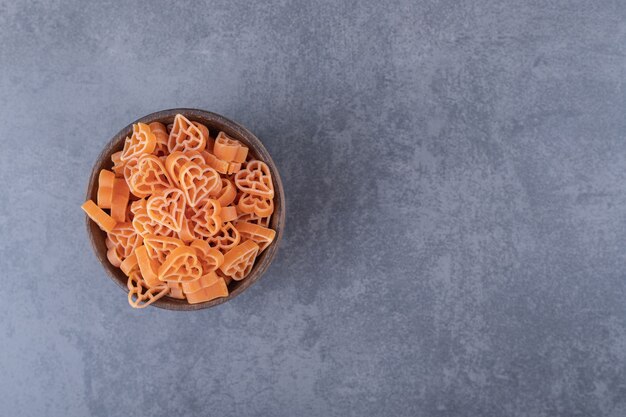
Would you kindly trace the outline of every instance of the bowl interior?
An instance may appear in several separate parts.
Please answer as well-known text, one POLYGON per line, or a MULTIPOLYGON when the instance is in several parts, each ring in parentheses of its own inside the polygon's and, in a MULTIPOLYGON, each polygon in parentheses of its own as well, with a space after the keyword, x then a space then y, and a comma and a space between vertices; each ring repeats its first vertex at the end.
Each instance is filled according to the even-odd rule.
MULTIPOLYGON (((276 254, 282 235, 285 219, 285 207, 283 186, 277 169, 269 154, 258 138, 242 126, 217 114, 197 109, 171 109, 150 114, 135 121, 127 126, 114 136, 101 153, 93 168, 87 191, 87 199, 96 200, 98 184, 98 176, 101 169, 111 169, 113 164, 110 157, 115 152, 122 150, 125 138, 132 134, 132 124, 140 122, 148 124, 157 121, 167 125, 172 123, 176 114, 181 113, 190 120, 201 123, 207 126, 213 138, 219 131, 223 131, 228 135, 241 141, 249 147, 249 152, 256 158, 266 163, 270 168, 275 189, 274 204, 275 209, 270 222, 270 227, 276 231, 275 241, 258 257, 252 270, 248 277, 241 281, 232 281, 229 285, 229 296, 198 304, 188 304, 186 300, 182 300, 165 297, 152 304, 157 307, 174 310, 195 310, 207 308, 221 304, 237 296, 255 282, 266 271, 276 254)), ((93 248, 99 260, 109 275, 124 291, 128 292, 126 275, 119 269, 110 264, 106 255, 107 248, 105 243, 106 233, 87 217, 87 228, 93 248)))

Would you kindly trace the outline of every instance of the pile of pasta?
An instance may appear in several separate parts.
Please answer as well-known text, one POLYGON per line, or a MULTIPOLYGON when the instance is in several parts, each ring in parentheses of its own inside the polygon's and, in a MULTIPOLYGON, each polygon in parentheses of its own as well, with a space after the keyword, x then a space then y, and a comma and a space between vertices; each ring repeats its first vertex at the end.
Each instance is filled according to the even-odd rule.
POLYGON ((143 308, 165 296, 186 300, 193 305, 229 295, 228 287, 232 280, 239 281, 249 276, 257 257, 274 241, 275 231, 268 227, 274 208, 274 190, 271 173, 267 164, 254 158, 244 144, 220 131, 213 139, 207 127, 177 114, 172 125, 166 126, 159 122, 134 124, 131 137, 126 137, 123 150, 112 155, 113 169, 99 171, 97 201, 88 200, 82 207, 89 217, 106 233, 107 258, 111 264, 121 269, 128 278, 128 301, 132 307, 143 308))

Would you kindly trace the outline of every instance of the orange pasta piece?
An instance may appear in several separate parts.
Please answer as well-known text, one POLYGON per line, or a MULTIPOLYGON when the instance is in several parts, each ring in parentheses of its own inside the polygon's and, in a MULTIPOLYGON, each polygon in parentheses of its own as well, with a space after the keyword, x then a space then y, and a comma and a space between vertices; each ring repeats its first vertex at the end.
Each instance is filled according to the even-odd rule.
POLYGON ((139 271, 133 271, 129 277, 127 282, 127 286, 129 290, 128 297, 128 303, 134 308, 144 308, 165 296, 169 293, 170 289, 166 284, 162 283, 158 286, 154 287, 150 287, 144 280, 139 271))
POLYGON ((257 224, 265 227, 269 227, 271 216, 264 217, 260 217, 253 213, 242 213, 238 212, 238 218, 235 223, 246 221, 247 222, 257 224))
POLYGON ((256 224, 245 222, 240 222, 235 225, 235 227, 239 232, 242 240, 250 239, 259 245, 259 253, 263 252, 272 242, 274 240, 276 233, 273 229, 270 229, 256 224))
POLYGON ((214 155, 218 158, 230 162, 242 163, 245 162, 248 152, 248 148, 239 141, 229 137, 223 132, 219 132, 219 133, 215 140, 214 149, 214 155))
POLYGON ((181 240, 186 243, 190 242, 195 239, 195 237, 193 231, 193 224, 192 220, 188 219, 186 218, 188 217, 183 217, 183 219, 181 229, 178 235, 180 239, 181 240))
POLYGON ((153 258, 148 254, 147 246, 143 245, 138 247, 135 251, 138 266, 144 279, 149 286, 157 286, 161 284, 161 282, 158 278, 158 272, 159 264, 157 260, 153 258))
POLYGON ((101 208, 106 209, 110 209, 112 201, 113 193, 113 186, 115 175, 113 172, 104 169, 99 172, 97 199, 97 205, 101 208))
POLYGON ((169 135, 165 127, 162 123, 158 122, 153 122, 149 124, 151 131, 155 136, 156 144, 153 154, 159 157, 162 156, 167 155, 169 152, 167 147, 169 135))
POLYGON ((132 173, 128 183, 133 194, 139 197, 146 197, 152 194, 161 192, 172 186, 172 182, 161 160, 156 155, 143 155, 138 159, 136 168, 132 173))
POLYGON ((207 164, 201 154, 192 152, 184 153, 185 152, 176 151, 169 154, 166 158, 165 166, 170 178, 174 185, 179 186, 179 182, 180 172, 184 165, 190 162, 193 162, 200 166, 207 164))
POLYGON ((245 193, 241 195, 237 204, 237 209, 242 213, 250 214, 253 213, 260 217, 268 217, 273 213, 274 209, 274 204, 272 199, 266 199, 262 197, 255 195, 245 193))
POLYGON ((149 154, 153 152, 156 146, 156 138, 149 126, 143 123, 138 123, 133 125, 133 132, 131 136, 126 138, 123 151, 120 158, 122 162, 126 162, 132 158, 136 158, 144 154, 149 154))
POLYGON ((122 151, 112 153, 111 158, 113 165, 110 171, 113 171, 116 177, 121 178, 119 177, 123 177, 124 173, 125 163, 121 161, 121 157, 122 151))
POLYGON ((252 160, 246 164, 246 168, 239 171, 235 176, 235 183, 238 189, 239 189, 245 193, 268 199, 272 199, 274 196, 274 189, 270 169, 264 162, 257 160, 252 160))
POLYGON ((125 274, 125 275, 129 276, 131 272, 137 268, 138 268, 138 261, 134 250, 133 253, 128 257, 122 261, 119 267, 125 274))
POLYGON ((160 264, 164 263, 166 259, 173 250, 186 245, 180 240, 175 238, 155 235, 146 235, 143 241, 148 253, 149 257, 156 260, 160 264))
POLYGON ((218 270, 217 269, 216 273, 218 276, 224 280, 226 285, 228 286, 232 280, 232 278, 224 274, 222 271, 218 270))
POLYGON ((215 271, 220 267, 223 262, 224 258, 222 253, 218 250, 214 248, 211 248, 207 242, 203 240, 197 239, 192 242, 190 246, 195 249, 199 260, 202 266, 202 274, 205 275, 211 273, 215 271))
POLYGON ((222 222, 230 222, 236 220, 238 216, 237 210, 235 206, 226 206, 228 207, 223 207, 221 208, 221 212, 220 214, 222 222))
POLYGON ((242 144, 238 150, 236 155, 235 158, 234 162, 239 163, 241 164, 246 162, 248 158, 249 154, 248 153, 248 148, 244 145, 242 144))
POLYGON ((168 296, 173 298, 180 299, 184 299, 186 298, 182 288, 182 283, 175 282, 171 281, 167 281, 166 283, 170 290, 168 296))
POLYGON ((200 152, 204 150, 206 145, 206 140, 200 129, 194 124, 181 114, 177 114, 175 117, 173 126, 168 139, 168 149, 170 152, 179 151, 187 152, 191 151, 196 152, 200 152))
POLYGON ((129 189, 127 184, 125 180, 117 177, 114 181, 113 189, 113 193, 111 207, 111 217, 118 222, 124 222, 126 218, 127 207, 129 200, 129 189))
POLYGON ((210 237, 207 241, 210 247, 218 249, 221 253, 225 253, 232 249, 240 243, 240 235, 238 230, 234 227, 232 223, 226 222, 214 236, 210 237))
POLYGON ((206 149, 212 151, 214 143, 214 139, 212 138, 211 137, 208 128, 204 125, 197 122, 193 122, 193 123, 201 132, 206 142, 205 150, 206 149))
POLYGON ((123 168, 123 176, 127 183, 128 184, 130 183, 133 176, 134 176, 138 169, 138 157, 134 157, 136 158, 132 158, 124 163, 123 168))
POLYGON ((199 165, 193 162, 187 162, 181 169, 179 175, 179 181, 180 189, 184 192, 188 206, 194 207, 202 201, 210 196, 219 193, 222 185, 220 175, 211 167, 199 165))
POLYGON ((225 178, 221 178, 222 186, 220 191, 215 197, 218 201, 222 207, 228 206, 236 199, 237 190, 233 182, 225 178))
POLYGON ((99 207, 91 200, 87 200, 81 207, 92 220, 104 231, 109 232, 114 228, 117 222, 113 218, 108 215, 99 207))
POLYGON ((212 153, 213 151, 215 140, 210 134, 209 130, 204 125, 195 122, 193 123, 200 129, 204 136, 206 133, 206 140, 205 151, 212 153))
POLYGON ((142 243, 143 239, 141 236, 136 233, 131 223, 127 222, 118 223, 114 229, 107 233, 107 238, 106 240, 107 248, 111 249, 112 248, 116 250, 119 259, 123 260, 132 255, 133 251, 142 243))
POLYGON ((123 171, 124 165, 122 161, 121 162, 121 157, 122 151, 114 152, 111 156, 111 160, 113 164, 111 170, 115 173, 116 177, 120 177, 123 176, 123 171))
POLYGON ((227 173, 230 175, 230 174, 234 174, 240 171, 242 167, 242 164, 240 163, 230 162, 229 164, 227 173))
POLYGON ((203 288, 198 291, 191 293, 186 294, 188 302, 191 304, 195 304, 210 301, 219 298, 228 296, 228 289, 226 284, 223 279, 219 278, 211 285, 209 287, 203 288))
POLYGON ((116 267, 121 267, 122 262, 123 262, 115 248, 111 248, 107 250, 107 258, 112 265, 116 267))
POLYGON ((224 261, 220 268, 223 273, 238 281, 244 279, 251 271, 256 257, 259 251, 259 247, 253 240, 246 240, 226 253, 224 256, 224 261))
POLYGON ((149 217, 156 222, 176 232, 180 232, 185 212, 186 203, 184 194, 181 190, 174 188, 169 188, 160 193, 151 195, 147 202, 147 212, 149 217))
POLYGON ((128 222, 132 224, 132 221, 134 217, 134 214, 131 209, 131 204, 128 204, 126 210, 125 218, 125 222, 128 222))
POLYGON ((194 235, 199 237, 208 238, 216 234, 220 229, 222 225, 222 221, 220 215, 221 207, 218 201, 213 199, 209 199, 204 201, 202 205, 198 207, 191 219, 193 223, 193 231, 194 235))
POLYGON ((170 237, 175 237, 176 232, 156 222, 149 217, 147 213, 147 202, 145 199, 141 199, 134 202, 130 205, 130 209, 133 214, 132 225, 136 232, 142 236, 151 235, 156 235, 170 237))
POLYGON ((234 161, 236 155, 239 147, 239 142, 230 138, 223 132, 219 132, 217 136, 215 141, 213 154, 218 158, 226 161, 230 162, 234 161))
POLYGON ((229 169, 229 162, 222 160, 218 158, 214 155, 210 153, 206 152, 202 152, 201 154, 205 160, 206 164, 214 169, 221 174, 227 174, 229 169))
POLYGON ((220 279, 215 272, 212 272, 202 276, 196 280, 181 283, 184 294, 196 292, 202 289, 213 285, 216 281, 220 279))
POLYGON ((202 265, 198 259, 196 250, 193 248, 185 246, 174 249, 169 255, 168 255, 165 262, 159 267, 158 276, 161 281, 168 281, 183 282, 194 281, 202 276, 202 265))

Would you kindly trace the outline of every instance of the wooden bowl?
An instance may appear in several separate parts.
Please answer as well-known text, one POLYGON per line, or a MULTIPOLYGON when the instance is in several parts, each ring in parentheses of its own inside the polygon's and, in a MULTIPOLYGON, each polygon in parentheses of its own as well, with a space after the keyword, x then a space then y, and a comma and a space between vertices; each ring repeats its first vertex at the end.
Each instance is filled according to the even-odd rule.
MULTIPOLYGON (((181 113, 189 119, 206 125, 214 138, 219 131, 223 131, 228 135, 239 140, 249 147, 249 152, 256 158, 266 163, 271 170, 275 190, 274 203, 275 210, 271 218, 270 227, 276 231, 275 239, 269 247, 258 257, 250 274, 242 281, 230 281, 229 296, 198 304, 190 304, 185 300, 164 297, 152 304, 156 307, 173 310, 197 310, 216 306, 232 299, 247 289, 263 275, 277 254, 278 245, 282 237, 285 221, 285 210, 284 189, 276 166, 268 152, 257 137, 242 126, 220 115, 202 110, 181 108, 160 111, 145 116, 128 125, 115 135, 104 148, 94 165, 88 186, 86 198, 96 201, 98 182, 98 176, 101 169, 112 169, 111 155, 115 152, 122 150, 125 138, 132 134, 132 124, 140 122, 148 124, 157 121, 167 125, 172 123, 176 114, 181 113)), ((110 264, 106 255, 107 250, 105 242, 106 234, 92 221, 86 215, 86 225, 93 249, 98 259, 108 274, 119 287, 128 292, 126 275, 119 269, 110 264)))

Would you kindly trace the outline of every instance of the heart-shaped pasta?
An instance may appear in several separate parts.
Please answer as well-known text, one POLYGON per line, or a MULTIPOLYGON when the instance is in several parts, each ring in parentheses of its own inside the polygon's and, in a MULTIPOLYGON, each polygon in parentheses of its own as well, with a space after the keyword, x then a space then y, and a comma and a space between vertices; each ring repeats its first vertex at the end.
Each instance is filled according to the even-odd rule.
POLYGON ((150 286, 157 286, 161 283, 158 278, 158 269, 160 265, 158 261, 154 258, 149 255, 148 250, 146 245, 141 245, 136 249, 134 253, 136 257, 138 266, 142 276, 146 282, 150 286))
POLYGON ((138 168, 138 163, 139 157, 134 157, 123 163, 122 173, 125 180, 126 180, 127 184, 130 184, 132 178, 135 173, 137 172, 138 168))
POLYGON ((168 139, 168 148, 169 152, 181 151, 186 152, 200 152, 204 150, 206 145, 206 140, 201 130, 194 124, 181 114, 177 114, 175 117, 173 126, 168 139))
POLYGON ((176 249, 185 245, 182 241, 176 238, 156 235, 146 235, 144 238, 144 244, 146 247, 148 256, 156 261, 160 264, 164 263, 170 253, 176 249))
POLYGON ((237 206, 238 210, 242 213, 250 214, 253 213, 260 217, 266 217, 272 214, 274 210, 274 204, 272 199, 266 199, 257 195, 249 194, 245 193, 240 196, 237 206))
POLYGON ((215 271, 220 267, 223 262, 223 254, 215 248, 211 248, 207 242, 203 240, 197 239, 192 242, 190 246, 196 249, 199 261, 202 265, 203 271, 203 275, 211 273, 215 271))
POLYGON ((223 273, 231 277, 235 280, 242 280, 249 274, 252 269, 254 262, 259 250, 259 246, 252 240, 247 240, 229 251, 224 256, 224 261, 220 268, 223 273))
POLYGON ((130 305, 135 308, 144 308, 168 294, 171 289, 164 283, 154 287, 149 286, 142 277, 140 272, 134 270, 130 275, 127 282, 127 286, 129 290, 128 299, 130 305))
POLYGON ((133 214, 132 225, 136 232, 142 236, 151 235, 156 235, 170 237, 175 237, 176 232, 171 229, 156 222, 147 215, 147 202, 144 198, 136 201, 131 204, 130 209, 133 214))
POLYGON ((210 196, 219 193, 222 185, 220 175, 211 167, 199 165, 193 162, 187 162, 181 169, 179 175, 179 180, 180 188, 184 192, 188 206, 194 207, 210 196))
POLYGON ((219 132, 219 133, 215 140, 213 153, 218 158, 230 162, 241 163, 245 162, 248 152, 248 148, 239 141, 231 138, 223 132, 219 132))
POLYGON ((186 203, 184 193, 180 190, 176 188, 168 188, 160 193, 151 195, 147 202, 147 212, 150 218, 156 222, 176 232, 180 232, 184 215, 186 203))
POLYGON ((162 281, 186 282, 196 280, 202 276, 202 265, 198 259, 196 250, 193 248, 185 246, 177 248, 168 255, 165 261, 159 268, 158 277, 162 281))
POLYGON ((199 290, 195 292, 189 292, 185 294, 187 301, 191 304, 195 304, 204 302, 219 298, 229 296, 228 288, 224 279, 218 276, 216 280, 212 281, 210 285, 199 290))
POLYGON ((158 193, 172 186, 172 183, 161 160, 156 155, 143 155, 138 159, 136 168, 132 174, 128 183, 133 194, 140 197, 146 197, 152 194, 158 193))
POLYGON ((153 122, 148 125, 155 136, 156 141, 156 145, 153 154, 159 157, 168 155, 168 142, 169 136, 166 129, 165 125, 159 122, 153 122))
POLYGON ((235 225, 239 222, 247 222, 260 225, 265 227, 269 227, 269 222, 270 224, 271 217, 262 217, 258 216, 254 213, 239 213, 235 225))
POLYGON ((195 213, 191 219, 193 223, 193 231, 196 237, 208 238, 216 234, 222 226, 222 221, 220 215, 221 207, 217 200, 211 199, 207 199, 197 208, 195 213))
POLYGON ((108 233, 106 241, 107 247, 109 250, 113 248, 116 253, 118 258, 122 261, 131 255, 134 250, 142 243, 143 239, 141 235, 137 234, 135 230, 130 222, 125 222, 123 223, 119 223, 108 233))
POLYGON ((249 239, 255 242, 259 245, 259 253, 263 252, 271 243, 274 239, 276 232, 272 229, 267 228, 256 224, 245 222, 238 222, 235 226, 239 233, 240 233, 241 239, 245 240, 249 239))
POLYGON ((253 160, 248 162, 245 169, 241 169, 235 176, 236 187, 245 193, 258 196, 267 199, 272 199, 274 196, 274 191, 271 174, 268 166, 264 162, 257 160, 253 160))
POLYGON ((236 198, 237 190, 233 182, 226 178, 221 179, 222 186, 220 191, 215 197, 223 208, 231 204, 236 198))
POLYGON ((136 158, 144 154, 149 154, 153 152, 156 146, 156 138, 149 126, 143 123, 138 123, 133 125, 133 132, 131 136, 126 138, 120 160, 125 162, 133 158, 136 158))
POLYGON ((235 228, 231 222, 226 222, 214 236, 210 237, 207 241, 209 246, 218 250, 223 253, 227 252, 233 248, 238 245, 241 239, 239 231, 235 228))
POLYGON ((192 123, 200 130, 206 143, 205 148, 206 149, 212 152, 213 150, 214 141, 211 137, 208 129, 205 125, 195 122, 192 123))
POLYGON ((214 284, 221 279, 215 272, 211 272, 202 276, 196 280, 181 283, 182 289, 185 294, 193 293, 197 292, 214 284))
POLYGON ((189 152, 185 153, 183 152, 177 151, 168 155, 166 159, 165 166, 168 173, 175 186, 179 186, 179 180, 180 172, 182 168, 185 164, 189 162, 193 162, 201 166, 206 164, 204 159, 199 153, 189 152))

